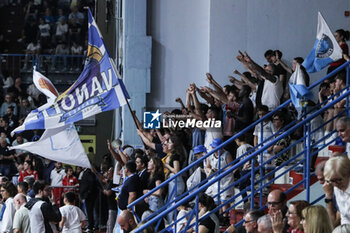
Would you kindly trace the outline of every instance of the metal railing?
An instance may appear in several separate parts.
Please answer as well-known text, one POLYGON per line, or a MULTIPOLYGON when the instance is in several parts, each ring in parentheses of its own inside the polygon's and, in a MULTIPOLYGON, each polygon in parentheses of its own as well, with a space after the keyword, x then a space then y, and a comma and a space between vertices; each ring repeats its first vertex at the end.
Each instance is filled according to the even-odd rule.
POLYGON ((41 54, 37 55, 31 54, 0 54, 1 68, 3 70, 7 70, 12 77, 18 76, 22 73, 28 73, 32 72, 34 64, 37 67, 38 71, 45 70, 46 72, 61 73, 80 73, 85 59, 85 55, 63 55, 41 54))
MULTIPOLYGON (((263 194, 262 190, 277 179, 285 174, 299 165, 303 164, 303 179, 299 182, 291 187, 286 193, 292 192, 297 187, 304 185, 306 190, 306 200, 310 202, 310 161, 318 152, 332 142, 331 141, 325 144, 321 143, 332 134, 329 134, 313 143, 310 139, 311 135, 328 123, 345 112, 349 115, 349 66, 350 62, 347 62, 323 78, 313 84, 308 88, 311 90, 326 79, 336 74, 341 70, 346 69, 347 73, 347 88, 337 93, 333 96, 334 100, 329 99, 324 102, 325 106, 320 109, 316 106, 310 111, 303 107, 302 121, 293 121, 286 127, 252 149, 226 166, 220 169, 212 176, 204 180, 198 185, 184 193, 178 196, 171 198, 165 206, 154 213, 146 219, 146 223, 135 231, 139 232, 154 224, 159 225, 160 220, 171 212, 177 213, 176 208, 185 203, 195 199, 195 208, 183 217, 189 217, 188 223, 195 215, 196 219, 194 224, 187 225, 185 230, 195 225, 198 231, 198 222, 204 218, 198 218, 198 194, 205 191, 209 187, 217 182, 219 184, 222 178, 243 166, 248 160, 252 164, 250 174, 248 173, 223 190, 221 190, 218 184, 218 193, 217 195, 220 202, 220 193, 237 184, 244 179, 250 177, 251 181, 251 185, 242 190, 231 198, 220 204, 213 210, 204 216, 207 217, 227 204, 230 204, 245 191, 250 191, 249 195, 239 202, 249 199, 254 200, 255 194, 259 194, 260 205, 263 209, 263 194), (301 127, 303 127, 304 136, 285 148, 268 160, 263 162, 262 157, 262 153, 268 148, 292 133, 301 127), (323 113, 346 97, 346 108, 337 115, 314 130, 311 130, 311 120, 323 113), (279 166, 264 175, 264 166, 282 154, 288 151, 304 140, 304 150, 293 156, 279 166), (273 178, 267 181, 266 180, 270 177, 276 174, 276 172, 287 166, 285 165, 293 165, 273 178), (259 155, 261 159, 261 164, 255 167, 255 160, 259 155), (256 174, 258 171, 260 175, 260 179, 256 180, 256 174), (299 161, 294 162, 298 157, 302 157, 299 161), (255 189, 256 184, 260 187, 255 189), (319 145, 316 150, 316 145, 319 145)), ((166 186, 171 182, 175 182, 174 190, 176 190, 176 179, 181 176, 190 169, 196 167, 212 154, 220 150, 237 138, 250 130, 258 124, 262 125, 265 120, 291 103, 289 100, 280 106, 240 132, 198 160, 188 166, 158 186, 129 205, 128 208, 134 207, 136 203, 140 202, 157 190, 166 186)), ((176 233, 176 224, 180 219, 176 219, 168 228, 173 226, 176 233)), ((235 203, 226 212, 238 205, 240 203, 235 203)), ((255 201, 251 201, 252 208, 255 201)), ((221 154, 219 153, 219 161, 221 154)))

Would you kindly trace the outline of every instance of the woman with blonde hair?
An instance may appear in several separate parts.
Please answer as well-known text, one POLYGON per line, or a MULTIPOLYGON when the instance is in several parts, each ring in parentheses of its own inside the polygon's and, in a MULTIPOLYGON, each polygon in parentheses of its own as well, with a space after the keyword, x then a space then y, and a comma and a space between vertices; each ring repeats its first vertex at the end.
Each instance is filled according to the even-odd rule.
POLYGON ((303 225, 304 231, 306 233, 328 233, 332 232, 333 229, 331 221, 328 215, 327 211, 323 206, 319 205, 314 205, 316 206, 310 206, 303 209, 302 213, 302 217, 301 224, 303 225))
MULTIPOLYGON (((345 156, 337 156, 329 159, 326 163, 324 169, 324 176, 326 181, 323 187, 325 194, 325 200, 328 204, 333 201, 333 194, 334 194, 339 211, 341 220, 341 224, 350 224, 350 207, 349 203, 350 195, 350 160, 345 156)), ((333 213, 329 213, 330 218, 334 221, 336 215, 335 210, 333 213)))

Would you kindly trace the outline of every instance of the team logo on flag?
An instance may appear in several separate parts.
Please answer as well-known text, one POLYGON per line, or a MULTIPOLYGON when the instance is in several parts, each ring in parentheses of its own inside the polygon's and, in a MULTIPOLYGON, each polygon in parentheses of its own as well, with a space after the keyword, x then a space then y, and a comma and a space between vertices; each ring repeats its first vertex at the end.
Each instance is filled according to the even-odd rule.
POLYGON ((319 71, 326 67, 333 62, 337 60, 342 58, 342 50, 333 35, 326 22, 322 16, 320 12, 318 14, 318 20, 316 40, 313 47, 311 51, 302 64, 308 73, 318 72, 319 71))
POLYGON ((322 34, 321 40, 319 42, 316 49, 316 57, 319 58, 324 58, 328 57, 333 53, 334 49, 332 41, 326 34, 322 34))
POLYGON ((160 118, 161 114, 158 109, 155 113, 155 111, 151 112, 144 112, 144 121, 143 128, 146 129, 159 129, 161 126, 161 122, 160 118))

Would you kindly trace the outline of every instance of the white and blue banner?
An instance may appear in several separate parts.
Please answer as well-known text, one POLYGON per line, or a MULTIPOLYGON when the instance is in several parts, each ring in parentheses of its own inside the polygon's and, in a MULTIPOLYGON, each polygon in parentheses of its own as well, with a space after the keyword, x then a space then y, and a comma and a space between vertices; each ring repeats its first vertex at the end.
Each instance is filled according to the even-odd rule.
POLYGON ((12 149, 22 149, 49 159, 72 165, 90 168, 91 166, 82 144, 74 126, 74 124, 70 124, 58 128, 50 129, 46 129, 45 131, 39 140, 34 142, 29 142, 9 148, 12 149))
POLYGON ((308 73, 311 73, 319 71, 327 66, 333 62, 342 58, 342 50, 333 35, 326 22, 322 16, 320 12, 318 12, 318 21, 316 41, 311 52, 304 61, 302 65, 303 65, 308 73))
POLYGON ((304 74, 300 68, 300 64, 297 64, 294 72, 291 76, 289 80, 290 97, 293 104, 297 110, 298 111, 298 115, 300 115, 300 111, 302 106, 300 101, 304 101, 312 99, 313 95, 312 92, 310 92, 306 86, 306 84, 304 74))
POLYGON ((23 125, 15 129, 14 132, 19 132, 24 130, 41 129, 50 129, 60 127, 86 118, 93 115, 120 107, 126 104, 129 96, 112 60, 107 53, 103 40, 96 23, 89 9, 88 16, 88 26, 89 36, 87 58, 85 66, 82 72, 75 83, 71 87, 58 97, 53 104, 47 104, 31 112, 26 119, 23 125))

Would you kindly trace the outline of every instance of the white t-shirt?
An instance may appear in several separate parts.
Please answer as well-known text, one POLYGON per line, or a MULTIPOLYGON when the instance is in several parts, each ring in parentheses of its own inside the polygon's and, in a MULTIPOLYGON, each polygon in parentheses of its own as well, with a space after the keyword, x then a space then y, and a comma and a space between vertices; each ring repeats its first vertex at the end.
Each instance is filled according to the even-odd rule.
POLYGON ((41 24, 38 26, 40 31, 40 36, 43 37, 49 37, 50 35, 50 26, 49 24, 45 24, 41 25, 41 24))
POLYGON ((66 34, 68 31, 68 24, 64 24, 58 23, 56 29, 56 35, 59 36, 66 34))
POLYGON ((80 45, 77 47, 72 46, 71 49, 71 54, 76 55, 81 55, 83 51, 82 45, 81 47, 80 45))
POLYGON ((210 145, 213 141, 214 139, 218 138, 222 138, 222 134, 221 129, 215 128, 209 128, 206 130, 205 137, 204 146, 205 146, 208 152, 212 150, 212 147, 210 145))
POLYGON ((14 198, 10 197, 5 201, 6 207, 3 216, 3 218, 1 222, 0 221, 1 228, 0 226, 1 232, 12 232, 13 220, 15 213, 16 210, 13 203, 13 199, 14 198))
MULTIPOLYGON (((275 132, 275 128, 272 122, 270 121, 266 122, 268 123, 263 122, 263 137, 261 140, 261 123, 257 124, 255 127, 255 129, 253 135, 258 137, 258 143, 259 144, 271 137, 274 133, 275 132)), ((266 149, 263 154, 263 162, 264 162, 271 158, 273 155, 266 152, 266 149)), ((258 156, 259 163, 261 164, 261 158, 262 157, 258 156)), ((273 139, 275 138, 271 138, 271 140, 273 139)), ((266 144, 267 142, 263 143, 266 144)))
POLYGON ((336 187, 334 187, 334 193, 341 217, 341 225, 346 224, 350 224, 350 182, 349 183, 347 188, 344 192, 336 187))
MULTIPOLYGON (((238 158, 247 152, 251 149, 253 148, 253 146, 249 144, 244 144, 240 146, 237 149, 236 154, 236 158, 238 158)), ((246 157, 250 155, 248 154, 247 154, 240 159, 241 161, 246 158, 246 157)), ((248 161, 242 166, 245 166, 251 163, 249 162, 251 161, 248 161)))
POLYGON ((82 210, 78 207, 73 205, 66 205, 58 209, 60 210, 62 217, 66 218, 65 219, 64 226, 63 225, 62 233, 81 233, 82 231, 81 226, 81 222, 86 220, 86 217, 82 210))
POLYGON ((35 45, 34 43, 30 43, 29 45, 28 43, 27 50, 30 51, 34 52, 40 49, 40 44, 38 43, 35 45))
POLYGON ((60 170, 60 172, 57 172, 56 168, 55 170, 54 168, 51 172, 50 178, 51 180, 51 186, 62 186, 62 181, 66 175, 65 171, 63 170, 65 169, 60 170))
POLYGON ((271 111, 273 110, 280 105, 280 100, 282 96, 283 92, 283 88, 282 83, 277 76, 275 76, 276 80, 276 82, 274 83, 266 79, 264 85, 263 91, 261 99, 262 104, 268 106, 269 110, 271 111))

